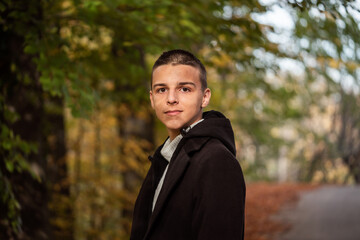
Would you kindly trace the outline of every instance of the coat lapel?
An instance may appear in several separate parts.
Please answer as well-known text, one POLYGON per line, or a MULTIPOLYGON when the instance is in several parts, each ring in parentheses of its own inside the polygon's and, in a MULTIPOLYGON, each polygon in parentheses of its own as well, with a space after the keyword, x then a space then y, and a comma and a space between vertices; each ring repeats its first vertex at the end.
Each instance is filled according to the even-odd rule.
POLYGON ((182 148, 179 153, 177 157, 171 161, 162 188, 150 220, 147 232, 144 239, 146 239, 152 227, 163 207, 165 202, 169 195, 171 191, 183 174, 190 161, 189 157, 183 148, 182 148))

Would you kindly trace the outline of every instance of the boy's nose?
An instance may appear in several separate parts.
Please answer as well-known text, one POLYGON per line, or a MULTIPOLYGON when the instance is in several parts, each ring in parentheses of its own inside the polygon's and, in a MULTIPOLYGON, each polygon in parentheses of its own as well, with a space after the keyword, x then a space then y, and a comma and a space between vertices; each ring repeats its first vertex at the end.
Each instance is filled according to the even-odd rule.
POLYGON ((175 91, 169 91, 167 102, 167 104, 171 105, 176 104, 178 103, 178 99, 177 95, 175 91))

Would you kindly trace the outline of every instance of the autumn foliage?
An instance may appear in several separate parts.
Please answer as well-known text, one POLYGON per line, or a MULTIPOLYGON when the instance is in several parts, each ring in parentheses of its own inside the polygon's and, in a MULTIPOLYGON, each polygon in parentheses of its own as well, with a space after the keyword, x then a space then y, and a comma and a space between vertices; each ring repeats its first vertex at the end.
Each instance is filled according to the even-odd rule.
POLYGON ((278 234, 287 230, 291 227, 290 225, 276 220, 272 217, 280 211, 282 207, 295 204, 299 197, 299 192, 313 189, 317 186, 314 185, 294 183, 279 184, 273 183, 252 183, 247 185, 246 207, 245 214, 245 240, 272 240, 278 234))

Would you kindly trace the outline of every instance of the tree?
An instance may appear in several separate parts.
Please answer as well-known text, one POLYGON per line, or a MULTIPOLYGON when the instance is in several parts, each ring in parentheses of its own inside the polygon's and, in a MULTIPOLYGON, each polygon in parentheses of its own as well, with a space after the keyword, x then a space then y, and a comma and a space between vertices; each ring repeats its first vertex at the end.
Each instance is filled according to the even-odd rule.
MULTIPOLYGON (((297 50, 292 54, 297 54, 299 58, 306 70, 306 79, 311 85, 322 81, 326 83, 323 93, 329 97, 330 103, 336 106, 334 113, 332 128, 325 134, 318 139, 326 144, 324 150, 326 154, 319 158, 313 158, 313 161, 329 159, 333 162, 340 157, 349 168, 349 173, 353 176, 356 183, 359 183, 359 164, 358 153, 359 145, 358 141, 359 121, 358 115, 359 77, 358 65, 360 57, 358 53, 360 44, 358 38, 360 34, 358 16, 359 18, 360 10, 356 1, 317 1, 313 2, 296 3, 296 6, 302 10, 306 8, 306 11, 297 11, 294 39, 298 45, 297 50)), ((324 109, 328 106, 322 105, 317 101, 313 101, 311 105, 317 105, 320 109, 324 109)), ((322 98, 314 96, 314 100, 322 98)))
POLYGON ((1 64, 1 135, 2 139, 1 154, 4 161, 1 162, 1 193, 2 197, 1 208, 1 237, 8 239, 73 239, 72 221, 73 217, 71 203, 69 199, 69 185, 67 179, 67 173, 63 106, 64 98, 59 92, 59 83, 65 80, 60 78, 61 72, 56 64, 49 67, 51 62, 62 65, 61 54, 56 54, 60 47, 56 31, 58 22, 48 18, 52 7, 58 7, 54 2, 44 3, 40 1, 5 1, 0 4, 1 22, 1 64), (48 12, 43 11, 49 5, 48 12))

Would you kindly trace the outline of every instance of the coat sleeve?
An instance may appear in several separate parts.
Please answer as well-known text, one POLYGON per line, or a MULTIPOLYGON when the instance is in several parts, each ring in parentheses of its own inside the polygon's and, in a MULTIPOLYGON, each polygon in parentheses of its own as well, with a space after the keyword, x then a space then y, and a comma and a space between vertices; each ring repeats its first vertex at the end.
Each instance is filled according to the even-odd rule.
POLYGON ((197 174, 195 186, 193 194, 195 200, 192 223, 193 234, 195 235, 197 240, 216 240, 220 239, 235 240, 244 239, 244 219, 245 197, 245 185, 242 171, 238 162, 231 152, 226 149, 221 143, 211 148, 207 153, 201 154, 197 169, 197 174))
POLYGON ((148 172, 142 185, 136 201, 133 214, 133 218, 131 232, 130 240, 139 240, 143 239, 147 229, 149 220, 151 215, 151 210, 153 194, 154 193, 153 188, 153 166, 152 164, 148 172))

